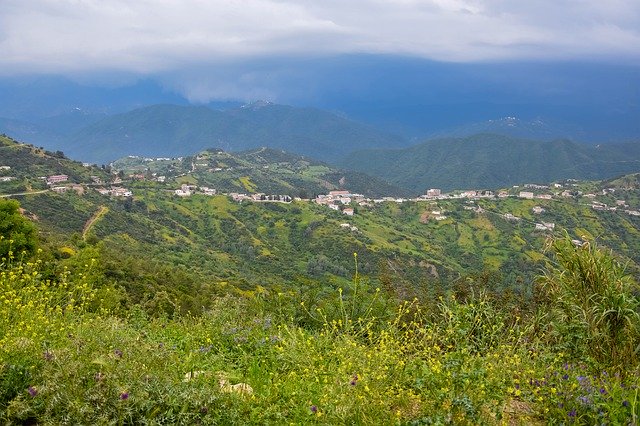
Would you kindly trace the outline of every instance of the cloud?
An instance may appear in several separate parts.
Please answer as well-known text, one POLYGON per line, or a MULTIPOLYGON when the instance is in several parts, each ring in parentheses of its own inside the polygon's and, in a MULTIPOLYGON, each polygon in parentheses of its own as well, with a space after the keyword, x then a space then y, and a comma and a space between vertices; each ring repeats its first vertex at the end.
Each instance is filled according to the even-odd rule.
POLYGON ((142 73, 162 72, 188 67, 193 64, 212 64, 276 55, 311 56, 353 53, 399 54, 445 61, 488 61, 520 59, 599 58, 635 61, 640 60, 640 3, 636 0, 541 0, 534 2, 494 0, 239 0, 42 0, 3 0, 0 12, 0 64, 6 72, 76 72, 111 69, 142 73))
MULTIPOLYGON (((99 78, 100 83, 149 75, 194 101, 204 102, 210 99, 310 99, 327 78, 315 69, 336 58, 366 56, 400 56, 437 61, 465 63, 559 61, 567 60, 640 64, 640 3, 636 0, 538 0, 534 2, 498 0, 90 0, 0 0, 0 75, 43 74, 62 74, 82 81, 99 78)), ((328 67, 323 70, 329 74, 338 68, 328 67)))

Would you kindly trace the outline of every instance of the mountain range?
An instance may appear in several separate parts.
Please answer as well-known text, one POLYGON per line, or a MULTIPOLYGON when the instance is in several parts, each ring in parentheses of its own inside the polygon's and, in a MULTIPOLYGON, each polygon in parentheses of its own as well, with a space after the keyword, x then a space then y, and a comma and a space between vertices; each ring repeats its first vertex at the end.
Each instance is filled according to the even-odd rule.
POLYGON ((58 130, 44 125, 32 126, 13 120, 1 124, 11 124, 10 130, 20 130, 14 135, 34 144, 49 137, 48 149, 60 149, 72 157, 86 162, 106 163, 127 155, 156 156, 184 156, 208 148, 215 147, 230 151, 238 151, 264 146, 281 149, 327 161, 334 161, 354 150, 375 147, 403 146, 407 144, 403 138, 387 134, 371 127, 328 112, 311 108, 299 108, 262 102, 257 102, 240 107, 222 111, 203 106, 158 105, 145 107, 99 119, 94 114, 88 115, 77 114, 65 117, 69 125, 59 124, 58 130))
POLYGON ((91 163, 104 164, 129 155, 145 157, 182 157, 213 148, 231 153, 267 147, 335 165, 345 170, 353 170, 377 177, 376 186, 388 189, 392 187, 417 194, 430 187, 449 189, 480 188, 492 189, 528 182, 540 182, 571 178, 578 179, 605 179, 640 170, 640 144, 634 143, 582 144, 559 136, 565 134, 579 134, 579 130, 563 123, 507 117, 449 129, 448 136, 431 139, 415 145, 401 136, 393 135, 334 113, 313 108, 302 108, 261 101, 239 106, 228 104, 219 107, 166 104, 151 105, 115 114, 77 109, 58 115, 27 121, 18 118, 0 119, 0 130, 15 137, 53 151, 63 151, 68 157, 91 163))

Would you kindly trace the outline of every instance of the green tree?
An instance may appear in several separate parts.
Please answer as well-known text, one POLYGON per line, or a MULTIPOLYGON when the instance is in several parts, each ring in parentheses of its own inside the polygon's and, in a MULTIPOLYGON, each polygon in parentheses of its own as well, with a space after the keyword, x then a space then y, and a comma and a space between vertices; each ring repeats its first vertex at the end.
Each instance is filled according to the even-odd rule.
POLYGON ((21 215, 19 202, 12 200, 0 200, 0 259, 7 258, 10 251, 17 255, 26 252, 28 256, 35 251, 37 244, 37 236, 35 226, 27 219, 21 215))

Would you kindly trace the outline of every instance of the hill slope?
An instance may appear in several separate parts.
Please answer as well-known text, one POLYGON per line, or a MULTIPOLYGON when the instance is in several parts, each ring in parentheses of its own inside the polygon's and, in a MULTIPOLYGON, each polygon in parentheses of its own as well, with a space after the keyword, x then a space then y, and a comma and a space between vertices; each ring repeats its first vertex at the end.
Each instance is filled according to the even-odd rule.
POLYGON ((144 174, 149 177, 162 175, 169 180, 176 179, 181 183, 191 183, 214 188, 219 192, 259 193, 289 195, 295 197, 306 198, 333 190, 344 189, 370 197, 397 196, 406 196, 407 192, 380 179, 358 172, 337 169, 321 162, 270 148, 263 147, 237 153, 231 153, 216 149, 205 150, 195 155, 175 158, 161 158, 125 157, 112 163, 112 170, 126 174, 144 174))
POLYGON ((51 175, 68 175, 70 183, 91 182, 91 176, 106 177, 105 171, 96 167, 85 167, 79 162, 67 159, 61 152, 51 152, 26 144, 22 144, 7 136, 0 135, 0 176, 8 179, 0 179, 0 194, 4 194, 45 189, 46 185, 45 180, 40 178, 51 175))
POLYGON ((403 139, 386 135, 370 127, 337 116, 328 112, 309 108, 297 108, 267 103, 256 103, 244 107, 225 111, 218 111, 202 106, 155 105, 108 117, 77 132, 64 143, 63 151, 71 157, 98 163, 105 163, 127 155, 156 156, 176 156, 187 155, 211 147, 218 147, 230 151, 236 151, 264 146, 282 149, 327 161, 333 161, 356 149, 396 146, 403 145, 403 139))
POLYGON ((496 188, 528 182, 549 182, 561 179, 602 179, 640 170, 640 144, 625 144, 592 146, 579 144, 568 140, 557 140, 548 142, 534 141, 492 134, 482 134, 463 138, 434 139, 405 149, 385 150, 366 150, 352 153, 341 162, 342 166, 374 175, 406 189, 419 193, 430 187, 439 187, 445 189, 484 188, 496 188))

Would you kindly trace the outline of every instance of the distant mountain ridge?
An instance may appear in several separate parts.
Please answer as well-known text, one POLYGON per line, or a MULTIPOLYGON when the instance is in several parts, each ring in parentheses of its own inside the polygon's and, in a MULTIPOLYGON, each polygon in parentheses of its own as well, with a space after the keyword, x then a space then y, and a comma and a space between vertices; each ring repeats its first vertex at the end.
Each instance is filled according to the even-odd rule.
POLYGON ((59 142, 60 149, 70 156, 87 162, 106 163, 126 155, 157 156, 174 156, 187 155, 209 147, 219 147, 228 151, 237 151, 266 146, 313 157, 325 161, 335 161, 353 150, 369 148, 406 146, 404 138, 386 134, 366 125, 318 109, 294 107, 261 102, 222 111, 203 106, 154 105, 107 117, 82 128, 59 142))
POLYGON ((580 179, 604 179, 628 173, 640 171, 640 143, 611 144, 594 146, 576 143, 565 139, 543 142, 492 134, 481 134, 463 138, 447 138, 435 139, 404 149, 365 150, 352 153, 341 162, 341 166, 376 176, 408 190, 419 193, 430 187, 447 189, 482 188, 491 189, 529 182, 550 182, 555 180, 571 178, 580 179))
POLYGON ((587 140, 589 134, 577 126, 540 117, 529 120, 514 116, 506 116, 500 118, 477 122, 470 123, 465 125, 439 131, 431 134, 428 139, 452 137, 466 137, 479 134, 498 134, 517 138, 548 141, 556 139, 587 140))

